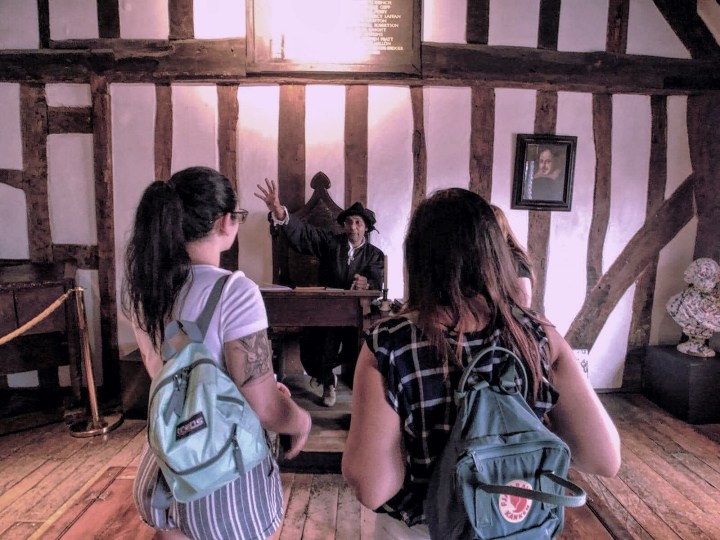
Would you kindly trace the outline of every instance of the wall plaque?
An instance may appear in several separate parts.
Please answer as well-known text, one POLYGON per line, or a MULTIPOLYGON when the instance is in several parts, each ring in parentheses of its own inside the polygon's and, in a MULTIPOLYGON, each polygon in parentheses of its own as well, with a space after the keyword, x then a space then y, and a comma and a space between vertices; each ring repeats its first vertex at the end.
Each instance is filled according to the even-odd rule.
POLYGON ((421 9, 420 0, 286 0, 247 0, 247 72, 348 72, 420 74, 420 23, 421 9))

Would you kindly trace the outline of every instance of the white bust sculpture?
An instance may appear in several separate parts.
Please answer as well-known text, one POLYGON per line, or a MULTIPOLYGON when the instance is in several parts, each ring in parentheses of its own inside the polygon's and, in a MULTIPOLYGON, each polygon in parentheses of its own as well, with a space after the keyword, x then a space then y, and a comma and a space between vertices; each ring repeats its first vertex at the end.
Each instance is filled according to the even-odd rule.
POLYGON ((703 357, 713 357, 717 353, 704 343, 715 333, 720 331, 720 265, 715 260, 708 258, 699 258, 691 263, 684 274, 684 280, 690 285, 684 291, 671 297, 666 304, 667 311, 688 337, 688 341, 677 344, 677 350, 688 355, 703 357))

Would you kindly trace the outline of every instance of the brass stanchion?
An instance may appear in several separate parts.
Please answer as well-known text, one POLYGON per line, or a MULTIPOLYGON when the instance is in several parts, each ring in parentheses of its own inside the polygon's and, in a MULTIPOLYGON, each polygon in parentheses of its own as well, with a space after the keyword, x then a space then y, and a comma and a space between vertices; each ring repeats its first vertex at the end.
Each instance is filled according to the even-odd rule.
POLYGON ((90 437, 105 434, 119 426, 123 420, 122 414, 113 414, 104 419, 100 417, 98 409, 97 398, 92 365, 89 340, 82 288, 77 286, 75 292, 77 315, 81 339, 81 350, 86 373, 91 414, 91 418, 74 423, 70 427, 71 435, 75 437, 90 437))

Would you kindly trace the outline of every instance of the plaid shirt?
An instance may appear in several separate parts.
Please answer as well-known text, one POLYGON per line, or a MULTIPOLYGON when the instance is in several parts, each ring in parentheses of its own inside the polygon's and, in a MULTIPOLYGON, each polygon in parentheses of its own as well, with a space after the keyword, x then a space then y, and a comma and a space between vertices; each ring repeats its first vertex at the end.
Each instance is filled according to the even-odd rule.
MULTIPOLYGON (((409 526, 425 522, 423 504, 435 460, 443 450, 453 425, 457 412, 453 397, 454 390, 458 385, 463 370, 453 363, 439 367, 435 349, 431 347, 410 315, 397 317, 383 322, 367 331, 365 340, 370 350, 375 354, 379 368, 387 387, 386 398, 401 419, 406 457, 406 472, 403 488, 378 510, 404 522, 409 526)), ((537 339, 542 355, 541 361, 543 373, 539 395, 533 408, 540 419, 557 402, 558 394, 548 381, 547 338, 542 327, 524 316, 521 323, 530 328, 537 339)), ((462 335, 462 361, 465 366, 472 355, 493 344, 503 345, 500 341, 500 331, 487 329, 462 335)), ((500 352, 488 356, 473 370, 480 376, 494 380, 506 358, 500 352)), ((458 334, 448 333, 448 342, 454 351, 458 341, 458 334)))

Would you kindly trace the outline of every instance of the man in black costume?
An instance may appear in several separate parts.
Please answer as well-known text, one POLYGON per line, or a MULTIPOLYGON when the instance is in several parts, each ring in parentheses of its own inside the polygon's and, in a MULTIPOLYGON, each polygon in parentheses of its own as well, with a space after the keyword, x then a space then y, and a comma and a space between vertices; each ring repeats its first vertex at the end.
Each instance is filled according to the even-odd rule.
MULTIPOLYGON (((343 226, 344 232, 339 234, 309 224, 294 217, 280 202, 275 182, 265 179, 265 186, 257 185, 259 192, 254 194, 264 202, 270 211, 273 223, 282 228, 290 246, 301 253, 316 256, 319 260, 319 285, 338 289, 378 290, 382 289, 384 268, 384 253, 368 242, 368 234, 375 229, 375 214, 357 201, 338 215, 337 222, 343 226)), ((323 405, 330 407, 335 405, 337 378, 332 370, 339 365, 353 361, 349 356, 357 353, 357 329, 349 327, 334 327, 330 328, 309 328, 301 339, 301 361, 306 372, 323 385, 323 405)))

